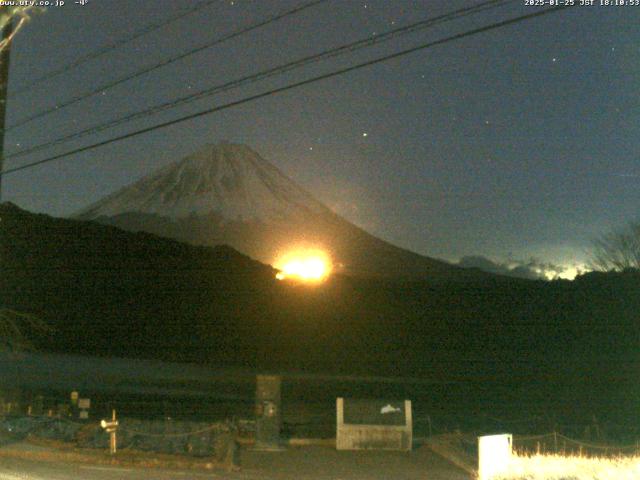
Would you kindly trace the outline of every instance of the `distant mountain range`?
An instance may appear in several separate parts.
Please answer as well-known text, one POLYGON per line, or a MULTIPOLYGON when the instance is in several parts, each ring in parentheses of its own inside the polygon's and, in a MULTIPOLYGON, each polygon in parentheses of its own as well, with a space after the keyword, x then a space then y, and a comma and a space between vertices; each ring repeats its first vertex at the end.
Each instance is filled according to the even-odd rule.
POLYGON ((273 264, 291 248, 309 247, 327 252, 332 259, 337 272, 360 276, 465 278, 484 275, 477 270, 464 269, 399 248, 368 233, 339 216, 286 176, 273 165, 247 146, 228 143, 207 145, 195 153, 167 166, 112 194, 79 212, 74 218, 97 221, 132 231, 144 231, 194 244, 211 246, 226 244, 264 263, 273 264))

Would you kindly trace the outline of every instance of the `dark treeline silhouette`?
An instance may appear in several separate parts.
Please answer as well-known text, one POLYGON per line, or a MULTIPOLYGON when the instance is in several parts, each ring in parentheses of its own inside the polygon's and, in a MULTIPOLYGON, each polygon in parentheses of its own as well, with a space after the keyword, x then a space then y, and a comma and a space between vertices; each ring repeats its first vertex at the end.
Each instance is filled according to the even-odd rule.
POLYGON ((47 323, 54 330, 32 340, 43 351, 187 361, 220 366, 241 366, 257 369, 422 377, 451 383, 451 387, 438 387, 440 408, 447 408, 555 411, 559 415, 580 412, 622 419, 637 407, 638 334, 640 330, 640 275, 633 272, 584 274, 573 281, 533 281, 496 276, 456 281, 369 279, 333 275, 326 283, 313 287, 275 280, 275 271, 227 247, 195 247, 143 233, 129 233, 113 227, 28 213, 10 204, 0 205, 0 305, 33 315, 47 323))

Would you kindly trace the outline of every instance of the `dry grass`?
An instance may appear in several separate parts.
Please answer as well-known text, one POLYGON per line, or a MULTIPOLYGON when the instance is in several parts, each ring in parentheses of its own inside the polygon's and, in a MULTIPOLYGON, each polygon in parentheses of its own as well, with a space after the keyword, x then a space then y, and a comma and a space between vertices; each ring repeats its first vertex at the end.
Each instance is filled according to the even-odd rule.
POLYGON ((640 456, 611 458, 599 458, 579 456, 567 456, 547 454, 523 455, 519 454, 512 457, 509 473, 500 478, 503 480, 640 480, 640 456))

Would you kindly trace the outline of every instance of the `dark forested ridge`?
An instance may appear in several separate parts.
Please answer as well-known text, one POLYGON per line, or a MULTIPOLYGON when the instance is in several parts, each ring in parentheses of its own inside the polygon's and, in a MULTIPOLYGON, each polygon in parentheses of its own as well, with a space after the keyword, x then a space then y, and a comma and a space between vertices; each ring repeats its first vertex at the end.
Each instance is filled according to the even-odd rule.
MULTIPOLYGON (((590 273, 572 281, 543 282, 494 277, 454 282, 354 278, 335 275, 322 285, 308 286, 276 281, 273 269, 226 247, 196 247, 146 234, 125 232, 114 227, 32 214, 9 204, 0 205, 0 303, 6 307, 36 315, 54 327, 52 332, 34 339, 39 348, 46 351, 82 353, 104 356, 142 357, 269 370, 277 369, 426 377, 508 387, 512 397, 538 402, 561 399, 590 408, 630 407, 638 401, 640 309, 640 275, 630 272, 615 274, 590 273)), ((481 401, 484 389, 479 388, 472 394, 481 401)))

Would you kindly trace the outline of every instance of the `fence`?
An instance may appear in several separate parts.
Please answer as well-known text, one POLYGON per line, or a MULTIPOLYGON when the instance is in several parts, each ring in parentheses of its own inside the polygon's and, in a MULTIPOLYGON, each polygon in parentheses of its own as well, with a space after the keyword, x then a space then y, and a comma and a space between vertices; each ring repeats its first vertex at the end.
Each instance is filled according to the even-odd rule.
MULTIPOLYGON (((452 404, 447 410, 437 411, 435 402, 428 395, 431 387, 411 387, 404 384, 369 384, 360 379, 336 380, 314 377, 312 382, 305 379, 291 379, 283 381, 282 402, 282 438, 335 438, 336 432, 335 398, 345 392, 357 398, 386 398, 382 393, 393 392, 397 397, 412 399, 414 443, 420 443, 426 438, 445 433, 471 432, 473 436, 505 432, 513 433, 516 448, 524 448, 530 451, 565 451, 588 454, 591 450, 605 454, 616 451, 624 452, 631 451, 640 435, 640 424, 624 424, 584 417, 584 421, 544 413, 515 417, 506 408, 494 415, 452 404), (525 438, 532 434, 541 434, 536 438, 527 442, 525 438), (557 432, 556 439, 548 432, 557 432)), ((155 394, 147 393, 162 383, 151 382, 141 389, 146 394, 136 394, 114 388, 107 391, 81 392, 81 396, 91 398, 89 420, 95 422, 108 417, 112 409, 116 409, 121 417, 155 421, 192 422, 209 425, 229 419, 255 419, 255 381, 250 382, 250 376, 242 377, 236 383, 232 376, 223 380, 212 380, 210 386, 187 391, 176 379, 172 379, 171 389, 155 394)), ((30 405, 32 414, 51 412, 67 419, 70 413, 68 391, 20 391, 16 388, 12 391, 6 389, 0 390, 0 413, 27 414, 30 405)))
POLYGON ((600 421, 592 418, 590 422, 583 423, 559 420, 545 415, 540 415, 516 418, 500 418, 490 415, 479 413, 477 414, 444 414, 414 415, 414 429, 418 437, 428 437, 434 435, 461 432, 471 432, 477 435, 496 433, 508 431, 523 438, 533 435, 540 438, 552 435, 554 431, 568 438, 579 438, 589 444, 634 444, 640 436, 640 424, 633 423, 625 425, 609 421, 600 421))
MULTIPOLYGON (((218 422, 210 424, 195 422, 163 420, 141 420, 124 418, 119 420, 118 432, 118 450, 126 449, 195 456, 219 456, 221 448, 232 448, 237 434, 242 428, 241 424, 230 422, 218 422)), ((33 416, 6 416, 0 420, 0 437, 7 443, 22 440, 30 436, 40 438, 74 443, 78 448, 90 448, 105 449, 109 448, 109 436, 97 421, 80 422, 61 417, 33 416)))
POLYGON ((594 456, 611 456, 640 455, 640 441, 636 440, 633 444, 620 445, 612 444, 601 444, 580 440, 574 439, 557 432, 547 433, 547 434, 528 436, 514 436, 514 448, 517 452, 542 454, 549 453, 565 455, 594 456))
MULTIPOLYGON (((547 415, 537 415, 517 417, 501 417, 477 412, 471 413, 425 412, 425 408, 418 400, 413 403, 413 437, 419 440, 435 435, 458 432, 470 432, 476 435, 498 433, 508 431, 516 436, 543 435, 555 431, 564 436, 595 445, 610 444, 633 445, 640 436, 640 424, 633 423, 624 425, 615 422, 591 420, 590 422, 562 421, 547 415)), ((151 397, 117 395, 117 402, 114 396, 100 395, 91 395, 91 407, 88 420, 106 418, 114 408, 122 417, 145 419, 165 419, 213 423, 229 419, 254 419, 255 399, 250 396, 241 396, 209 398, 195 397, 173 399, 165 396, 151 397)), ((293 401, 284 396, 282 408, 282 433, 284 437, 325 438, 334 438, 336 433, 335 398, 320 403, 306 398, 293 401)), ((70 414, 68 393, 28 395, 0 403, 0 414, 27 414, 31 405, 31 413, 35 415, 49 412, 66 417, 70 414)), ((541 448, 552 449, 551 437, 541 440, 541 448)), ((567 449, 573 448, 573 444, 566 440, 567 449)))

